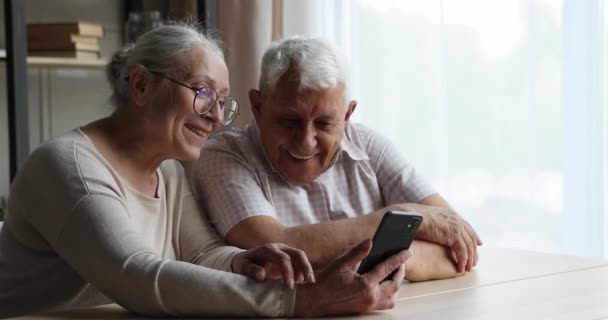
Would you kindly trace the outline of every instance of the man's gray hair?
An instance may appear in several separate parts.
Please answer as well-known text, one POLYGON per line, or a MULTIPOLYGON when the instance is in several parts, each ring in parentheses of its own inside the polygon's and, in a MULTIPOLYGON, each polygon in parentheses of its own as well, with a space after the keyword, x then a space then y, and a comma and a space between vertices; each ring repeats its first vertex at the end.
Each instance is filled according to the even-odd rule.
POLYGON ((265 92, 274 89, 281 78, 288 73, 289 81, 297 82, 299 90, 323 90, 335 87, 341 84, 346 85, 347 71, 342 58, 330 44, 320 38, 307 38, 296 36, 282 40, 273 43, 263 56, 259 84, 260 91, 265 92))
POLYGON ((107 78, 112 90, 112 103, 119 108, 128 102, 128 78, 129 69, 136 65, 140 65, 151 71, 167 74, 175 72, 185 54, 195 46, 201 46, 214 52, 223 59, 223 54, 218 41, 203 32, 201 26, 185 22, 172 22, 166 25, 153 29, 139 37, 135 43, 127 45, 113 54, 111 60, 106 67, 107 78))

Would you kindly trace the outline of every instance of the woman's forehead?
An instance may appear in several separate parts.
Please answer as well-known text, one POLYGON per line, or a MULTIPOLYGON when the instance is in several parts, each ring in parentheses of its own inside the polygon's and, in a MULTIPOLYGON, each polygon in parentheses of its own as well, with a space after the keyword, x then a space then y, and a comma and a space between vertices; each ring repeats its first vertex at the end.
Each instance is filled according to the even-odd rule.
POLYGON ((215 52, 207 48, 204 48, 200 46, 194 46, 189 53, 185 55, 180 64, 182 76, 186 78, 189 81, 205 83, 205 84, 213 86, 219 91, 227 90, 229 86, 228 79, 228 71, 223 59, 215 52))
POLYGON ((183 78, 190 79, 196 77, 200 77, 204 75, 208 74, 209 64, 208 54, 206 49, 199 46, 195 46, 183 54, 177 62, 178 67, 177 69, 181 74, 183 78))

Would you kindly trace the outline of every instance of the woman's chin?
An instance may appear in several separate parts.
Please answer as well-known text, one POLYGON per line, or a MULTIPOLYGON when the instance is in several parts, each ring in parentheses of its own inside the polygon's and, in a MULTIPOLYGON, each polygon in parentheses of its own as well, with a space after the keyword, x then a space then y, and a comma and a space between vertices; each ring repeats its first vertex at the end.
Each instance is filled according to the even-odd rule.
POLYGON ((190 161, 197 160, 199 157, 202 149, 207 140, 207 136, 203 137, 197 136, 191 133, 178 138, 178 143, 177 148, 179 156, 178 159, 184 161, 190 161))
POLYGON ((177 158, 178 160, 185 161, 193 161, 198 159, 200 155, 202 148, 202 146, 186 145, 179 149, 181 149, 177 158))

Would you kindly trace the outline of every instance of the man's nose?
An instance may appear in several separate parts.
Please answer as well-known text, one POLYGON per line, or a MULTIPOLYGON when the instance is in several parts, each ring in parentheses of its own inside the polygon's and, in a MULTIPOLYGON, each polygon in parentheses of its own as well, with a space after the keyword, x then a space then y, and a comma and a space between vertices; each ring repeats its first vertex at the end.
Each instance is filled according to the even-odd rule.
POLYGON ((298 142, 303 150, 301 151, 312 151, 317 145, 317 131, 314 125, 308 125, 300 130, 298 137, 298 142))

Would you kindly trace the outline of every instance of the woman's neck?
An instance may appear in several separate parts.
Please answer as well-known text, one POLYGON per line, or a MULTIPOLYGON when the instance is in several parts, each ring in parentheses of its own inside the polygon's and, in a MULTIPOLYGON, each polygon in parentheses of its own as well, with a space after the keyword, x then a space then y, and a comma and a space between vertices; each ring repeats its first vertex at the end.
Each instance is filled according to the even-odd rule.
POLYGON ((147 130, 141 120, 133 118, 127 114, 116 111, 110 116, 94 122, 82 128, 98 150, 121 176, 129 182, 132 187, 145 194, 156 197, 156 190, 158 186, 158 178, 156 172, 162 162, 167 159, 159 149, 158 139, 151 136, 153 130, 147 130))

